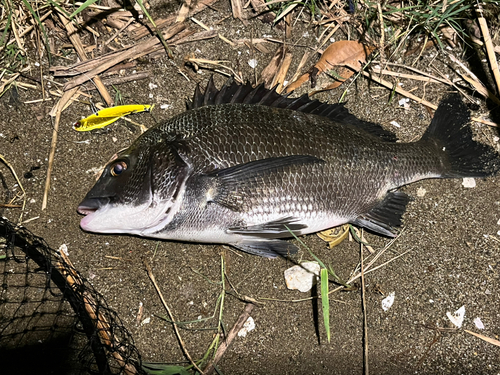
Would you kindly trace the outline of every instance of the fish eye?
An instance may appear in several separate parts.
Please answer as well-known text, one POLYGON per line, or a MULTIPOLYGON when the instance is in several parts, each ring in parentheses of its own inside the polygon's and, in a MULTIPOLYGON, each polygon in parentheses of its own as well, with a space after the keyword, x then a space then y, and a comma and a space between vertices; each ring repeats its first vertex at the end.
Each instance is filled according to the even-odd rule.
POLYGON ((119 162, 115 162, 110 168, 110 171, 111 175, 115 177, 118 176, 128 168, 127 163, 123 161, 117 161, 119 162))

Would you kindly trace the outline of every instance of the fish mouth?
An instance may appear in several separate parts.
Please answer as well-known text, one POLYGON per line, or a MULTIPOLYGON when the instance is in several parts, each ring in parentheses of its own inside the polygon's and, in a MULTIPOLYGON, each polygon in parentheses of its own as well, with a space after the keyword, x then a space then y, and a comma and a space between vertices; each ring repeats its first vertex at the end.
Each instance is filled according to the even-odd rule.
POLYGON ((85 198, 80 204, 77 208, 78 213, 86 216, 91 214, 97 211, 101 208, 105 206, 110 202, 110 198, 85 198))
POLYGON ((80 205, 79 207, 78 205, 77 212, 80 214, 86 216, 98 210, 96 209, 98 208, 90 208, 86 206, 80 205))
POLYGON ((77 209, 77 213, 84 215, 80 222, 80 226, 83 230, 87 231, 96 232, 100 232, 95 225, 95 219, 99 218, 98 212, 102 212, 106 211, 109 206, 110 198, 97 198, 93 197, 91 198, 85 198, 80 204, 77 209))

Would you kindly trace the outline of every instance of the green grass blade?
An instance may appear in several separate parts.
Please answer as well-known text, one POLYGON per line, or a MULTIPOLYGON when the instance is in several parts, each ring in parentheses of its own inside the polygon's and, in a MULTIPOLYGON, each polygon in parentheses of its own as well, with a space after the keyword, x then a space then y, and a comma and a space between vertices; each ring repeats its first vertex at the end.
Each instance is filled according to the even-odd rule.
POLYGON ((173 60, 173 55, 160 30, 158 30, 157 26, 153 19, 146 9, 142 0, 136 0, 139 5, 141 9, 153 26, 154 29, 158 37, 162 43, 166 51, 169 58, 173 60))
POLYGON ((63 13, 65 17, 69 19, 70 18, 70 14, 62 7, 56 2, 52 0, 48 0, 48 4, 49 3, 56 8, 61 12, 63 13))
POLYGON ((99 0, 87 0, 68 17, 71 19, 87 8, 91 5, 98 1, 99 0))
POLYGON ((330 343, 330 335, 331 337, 330 328, 330 322, 329 318, 330 314, 329 309, 329 296, 328 294, 329 288, 328 269, 322 268, 320 273, 321 291, 321 296, 324 324, 327 336, 328 343, 330 343))
POLYGON ((3 51, 4 45, 5 44, 6 45, 8 41, 6 37, 9 32, 11 23, 12 21, 12 13, 11 9, 7 5, 6 1, 4 0, 3 2, 4 6, 5 7, 3 8, 8 10, 7 21, 3 31, 2 36, 0 40, 0 47, 3 51))
POLYGON ((147 374, 154 375, 192 375, 185 367, 176 365, 170 365, 162 363, 144 362, 143 361, 142 368, 147 374))
POLYGON ((49 64, 51 64, 51 56, 49 46, 48 37, 46 33, 45 29, 38 15, 31 6, 29 2, 26 0, 22 0, 24 4, 29 11, 35 19, 38 24, 39 27, 43 34, 44 38, 44 46, 47 52, 48 60, 49 60, 49 64))

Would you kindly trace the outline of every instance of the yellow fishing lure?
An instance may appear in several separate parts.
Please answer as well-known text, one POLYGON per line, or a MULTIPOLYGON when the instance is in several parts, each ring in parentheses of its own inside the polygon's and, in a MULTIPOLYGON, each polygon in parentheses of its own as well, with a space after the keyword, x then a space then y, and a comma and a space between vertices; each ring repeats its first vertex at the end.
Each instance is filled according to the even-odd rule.
POLYGON ((133 113, 148 112, 154 108, 154 104, 152 105, 125 105, 105 108, 92 115, 78 121, 74 125, 74 129, 78 131, 88 131, 104 127, 109 125, 123 117, 133 113))

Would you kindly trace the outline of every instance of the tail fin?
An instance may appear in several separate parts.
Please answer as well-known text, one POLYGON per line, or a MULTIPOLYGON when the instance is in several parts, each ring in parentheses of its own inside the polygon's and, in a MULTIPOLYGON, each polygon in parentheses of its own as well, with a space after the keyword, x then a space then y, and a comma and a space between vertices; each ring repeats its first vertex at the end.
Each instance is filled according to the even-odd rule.
POLYGON ((436 111, 431 123, 421 140, 425 142, 432 142, 446 153, 448 161, 444 165, 448 165, 442 176, 444 178, 479 177, 484 177, 495 175, 500 169, 500 155, 490 146, 474 141, 472 130, 468 124, 470 121, 470 115, 469 111, 458 94, 453 94, 443 100, 436 111))

